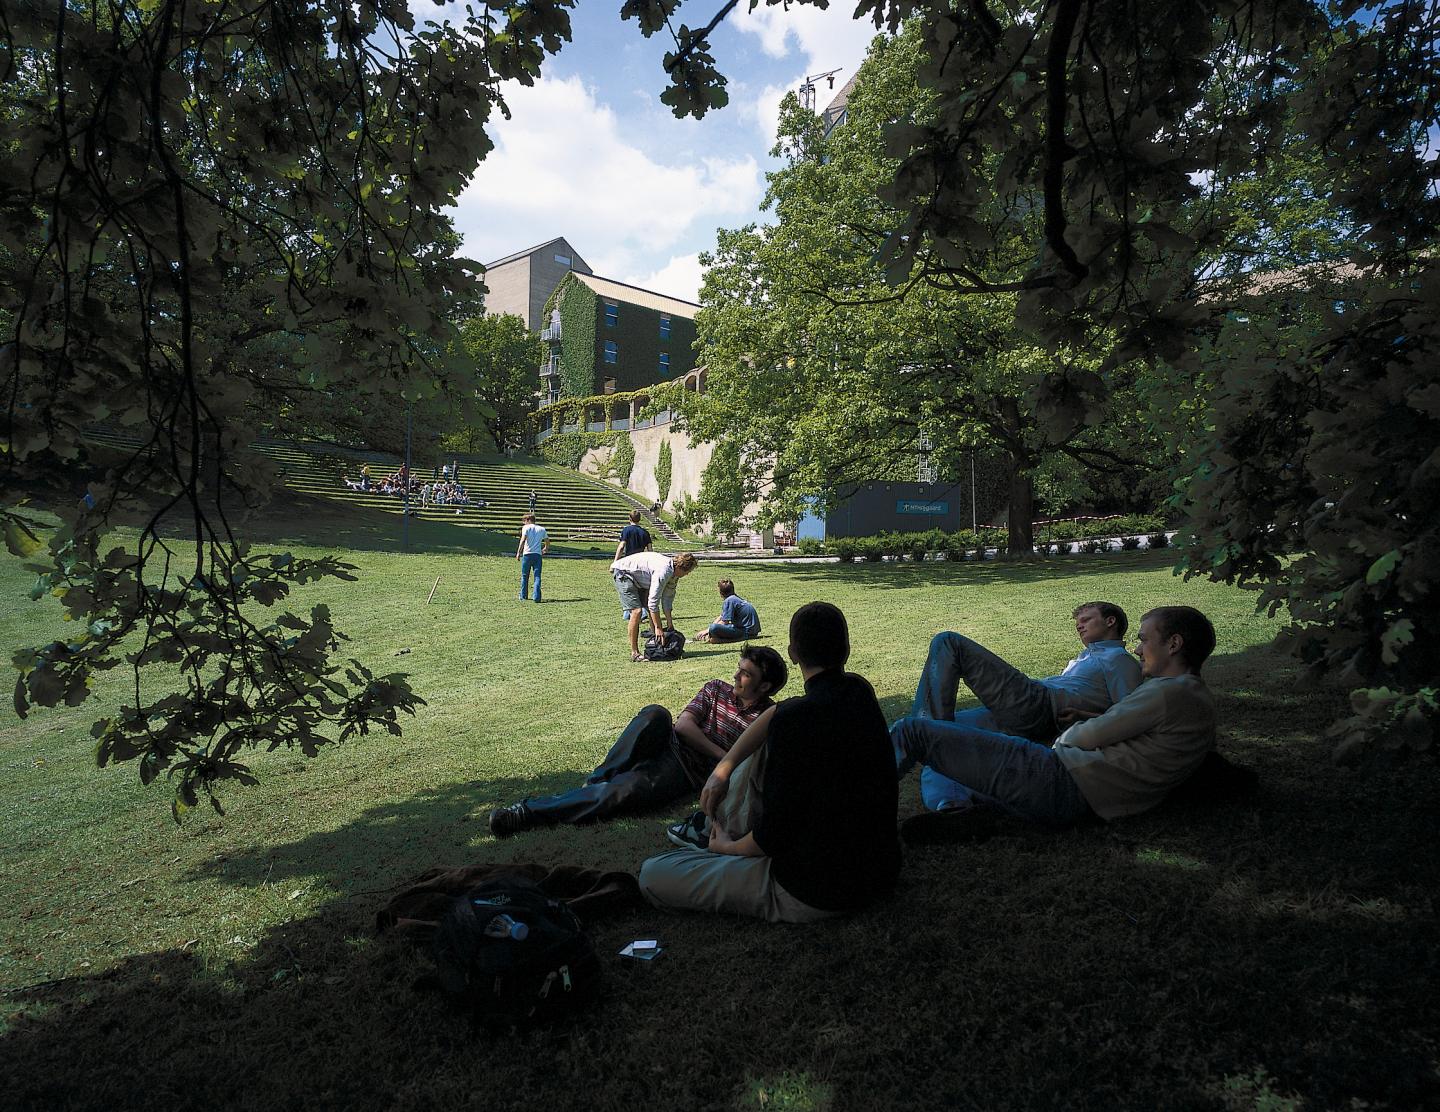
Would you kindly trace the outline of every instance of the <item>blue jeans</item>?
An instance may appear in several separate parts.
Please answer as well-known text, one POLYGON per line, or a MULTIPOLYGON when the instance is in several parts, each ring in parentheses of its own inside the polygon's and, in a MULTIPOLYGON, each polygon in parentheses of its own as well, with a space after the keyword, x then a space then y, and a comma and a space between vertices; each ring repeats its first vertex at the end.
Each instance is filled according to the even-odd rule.
MULTIPOLYGON (((937 811, 963 808, 974 805, 976 800, 973 792, 963 784, 946 777, 931 767, 927 766, 921 768, 920 784, 922 803, 928 810, 937 811)), ((1001 732, 992 714, 984 706, 957 712, 954 717, 955 721, 982 729, 1001 732)))
POLYGON ((1056 826, 1071 826, 1093 814, 1073 778, 1050 746, 976 725, 971 722, 908 717, 897 722, 890 732, 900 774, 917 762, 925 765, 951 784, 932 778, 932 792, 942 788, 951 807, 988 803, 1024 820, 1056 826))
POLYGON ((532 571, 533 571, 535 588, 534 597, 536 602, 541 601, 541 580, 543 557, 538 554, 524 554, 521 558, 521 578, 520 599, 527 599, 529 592, 529 584, 532 571))
POLYGON ((941 632, 933 638, 912 706, 911 717, 949 721, 955 719, 959 683, 963 680, 992 716, 983 728, 1019 736, 1048 745, 1059 733, 1048 689, 976 642, 955 632, 941 632))
POLYGON ((709 625, 706 633, 711 641, 734 641, 746 639, 747 635, 736 626, 721 622, 716 622, 709 625))

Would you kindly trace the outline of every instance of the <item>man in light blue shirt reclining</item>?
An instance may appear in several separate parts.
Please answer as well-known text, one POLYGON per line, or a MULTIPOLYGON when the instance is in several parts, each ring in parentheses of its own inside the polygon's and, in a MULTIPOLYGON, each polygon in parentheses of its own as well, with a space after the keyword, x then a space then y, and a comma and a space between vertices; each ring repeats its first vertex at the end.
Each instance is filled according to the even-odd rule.
MULTIPOLYGON (((1141 665, 1123 646, 1129 622, 1123 608, 1107 601, 1082 602, 1071 612, 1083 650, 1057 675, 1039 679, 1031 678, 973 640, 953 632, 941 632, 933 638, 909 718, 961 723, 965 726, 1019 736, 1048 746, 1067 725, 1100 714, 1134 690, 1141 681, 1141 665), (958 685, 963 680, 983 705, 956 713, 958 685)), ((930 811, 969 807, 974 799, 969 789, 927 765, 921 773, 922 800, 930 811)))
POLYGON ((1073 706, 1074 721, 1051 745, 1017 734, 924 718, 906 718, 892 726, 891 737, 899 774, 915 763, 932 765, 972 791, 972 804, 910 817, 902 826, 902 837, 912 844, 977 839, 995 832, 997 819, 1007 817, 1058 828, 1097 818, 1107 821, 1147 811, 1163 801, 1211 759, 1215 746, 1215 700, 1201 677, 1201 668, 1216 646, 1215 628, 1202 612, 1185 605, 1153 608, 1142 617, 1136 648, 1145 681, 1099 716, 1073 706))

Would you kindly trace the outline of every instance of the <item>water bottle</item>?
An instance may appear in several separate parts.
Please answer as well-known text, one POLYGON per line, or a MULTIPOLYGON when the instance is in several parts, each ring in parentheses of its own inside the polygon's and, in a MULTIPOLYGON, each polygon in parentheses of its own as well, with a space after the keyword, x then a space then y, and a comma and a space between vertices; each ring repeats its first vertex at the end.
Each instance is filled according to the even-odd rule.
POLYGON ((507 914, 501 913, 491 918, 484 928, 484 934, 489 937, 511 939, 517 941, 522 941, 528 936, 529 928, 526 923, 517 921, 507 914))

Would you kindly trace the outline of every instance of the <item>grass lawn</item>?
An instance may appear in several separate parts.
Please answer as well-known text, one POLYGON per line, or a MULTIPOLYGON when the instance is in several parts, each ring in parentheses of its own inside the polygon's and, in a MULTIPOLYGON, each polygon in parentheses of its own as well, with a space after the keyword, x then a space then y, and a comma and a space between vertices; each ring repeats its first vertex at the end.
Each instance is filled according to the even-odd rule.
MULTIPOLYGON (((1267 647, 1274 628, 1241 592, 1171 577, 1164 553, 1065 558, 1027 565, 706 566, 680 586, 677 623, 693 633, 718 611, 713 579, 731 573, 782 651, 789 613, 815 597, 837 602, 852 620, 853 668, 870 678, 891 718, 907 707, 931 634, 961 628, 1039 675, 1073 656, 1072 605, 1103 597, 1138 613, 1161 602, 1189 601, 1213 616, 1221 645, 1206 674, 1219 696, 1224 751, 1262 772, 1260 797, 1244 804, 1172 807, 1109 826, 1057 835, 1010 835, 979 845, 909 850, 895 900, 850 920, 803 928, 636 911, 597 927, 608 987, 597 1007, 559 1028, 500 1037, 477 1031, 413 985, 426 959, 372 930, 375 910, 428 866, 515 860, 631 869, 666 846, 656 817, 491 840, 484 821, 491 806, 578 784, 638 707, 656 701, 678 710, 706 678, 731 675, 737 650, 702 645, 673 665, 630 665, 614 592, 602 561, 549 560, 543 607, 517 601, 514 558, 469 553, 460 537, 420 532, 424 554, 397 555, 383 536, 315 521, 313 537, 350 545, 362 581, 313 587, 298 602, 328 600, 362 660, 407 671, 429 704, 400 739, 362 739, 310 761, 284 751, 254 759, 261 787, 227 792, 225 818, 204 809, 177 829, 162 781, 142 789, 132 767, 96 770, 86 729, 100 709, 123 698, 124 677, 103 677, 97 704, 0 718, 0 988, 0 1102, 7 1108, 658 1108, 1413 1108, 1440 1103, 1437 1077, 1435 763, 1374 761, 1361 771, 1334 768, 1323 732, 1344 702, 1338 691, 1301 687, 1293 665, 1267 647), (661 937, 669 954, 653 966, 630 966, 611 956, 627 939, 661 937)), ((8 556, 0 566, 0 609, 9 646, 49 638, 56 613, 23 601, 28 577, 8 556)), ((902 784, 902 816, 918 809, 917 777, 902 784)), ((296 520, 270 534, 295 538, 296 520)))

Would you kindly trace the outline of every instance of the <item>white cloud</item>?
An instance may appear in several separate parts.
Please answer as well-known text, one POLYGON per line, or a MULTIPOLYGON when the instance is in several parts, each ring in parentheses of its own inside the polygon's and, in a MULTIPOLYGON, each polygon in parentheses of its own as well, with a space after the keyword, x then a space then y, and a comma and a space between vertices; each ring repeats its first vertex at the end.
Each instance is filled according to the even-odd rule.
POLYGON ((764 52, 777 59, 792 55, 796 46, 805 57, 810 73, 846 65, 846 76, 852 74, 877 31, 871 19, 855 19, 849 0, 835 0, 829 8, 821 9, 808 5, 791 7, 788 11, 780 6, 767 6, 736 13, 732 22, 737 30, 756 35, 764 52))
POLYGON ((831 7, 823 10, 809 6, 796 6, 787 11, 780 7, 764 7, 737 13, 732 20, 737 30, 757 37, 762 51, 775 59, 796 59, 794 77, 784 85, 769 85, 748 97, 742 109, 756 120, 768 148, 774 143, 780 101, 786 91, 797 90, 806 76, 839 68, 833 88, 821 82, 816 90, 817 108, 823 108, 847 80, 855 73, 877 31, 870 19, 855 19, 849 0, 834 0, 831 7))
POLYGON ((599 274, 614 276, 670 266, 661 261, 692 245, 698 231, 704 236, 728 218, 750 215, 764 190, 760 167, 751 154, 737 159, 712 158, 668 163, 643 151, 626 128, 639 126, 621 118, 578 79, 542 79, 532 87, 506 90, 513 117, 494 126, 496 145, 462 195, 454 215, 469 257, 485 262, 563 234, 599 274))
POLYGON ((627 283, 690 301, 698 301, 700 287, 704 273, 699 261, 699 252, 674 256, 661 268, 652 273, 620 278, 627 283))

